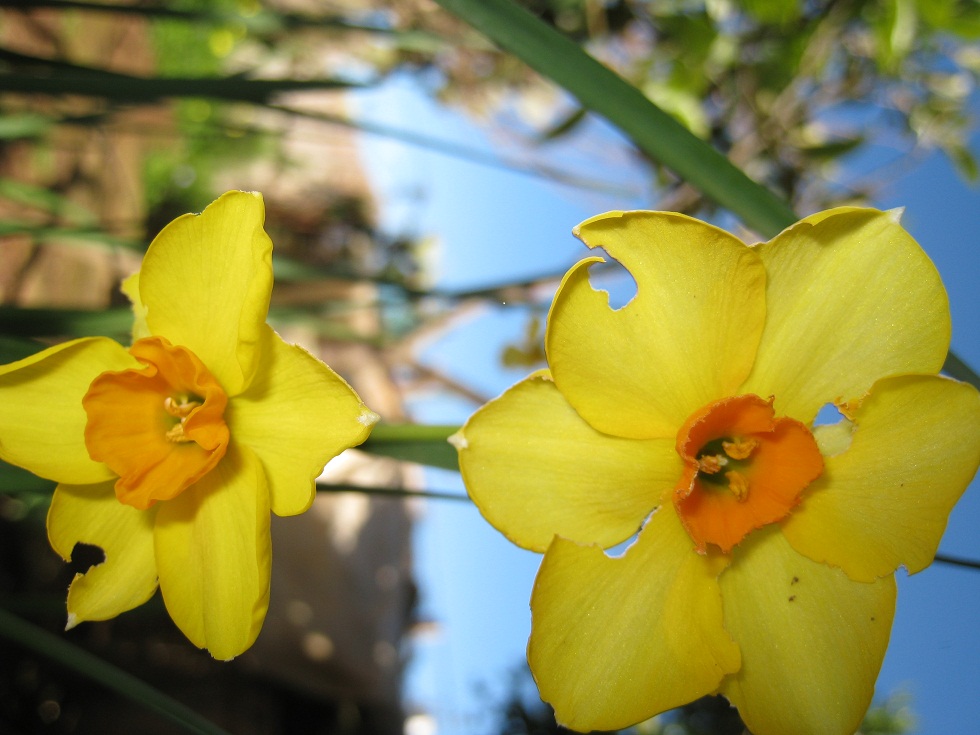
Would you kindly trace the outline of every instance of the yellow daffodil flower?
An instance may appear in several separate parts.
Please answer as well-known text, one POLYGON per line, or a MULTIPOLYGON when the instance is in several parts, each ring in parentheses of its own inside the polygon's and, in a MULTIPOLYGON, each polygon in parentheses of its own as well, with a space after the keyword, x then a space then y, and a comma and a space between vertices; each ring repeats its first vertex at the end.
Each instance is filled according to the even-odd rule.
POLYGON ((972 386, 938 376, 949 346, 950 326, 947 297, 933 265, 891 212, 842 207, 806 218, 767 243, 749 247, 724 231, 677 213, 613 212, 587 220, 575 232, 590 247, 602 247, 632 274, 638 290, 626 307, 611 309, 606 294, 591 287, 587 268, 603 258, 585 258, 565 275, 550 310, 545 343, 550 370, 533 374, 478 411, 454 438, 468 491, 486 519, 519 546, 545 554, 531 597, 532 629, 527 656, 543 699, 553 705, 559 722, 576 731, 619 729, 714 692, 730 699, 754 735, 850 735, 860 726, 888 643, 896 596, 894 573, 899 565, 917 573, 932 561, 950 512, 980 463, 980 397, 972 386), (835 404, 845 417, 837 424, 814 425, 819 410, 835 404), (637 535, 620 556, 603 552, 637 535))
POLYGON ((105 560, 74 579, 67 594, 68 629, 82 621, 110 619, 148 600, 159 585, 167 610, 184 635, 219 659, 230 659, 246 650, 257 637, 267 611, 270 582, 270 511, 284 517, 305 512, 315 499, 315 479, 330 458, 365 439, 377 419, 342 378, 301 348, 286 343, 265 323, 273 281, 270 240, 264 229, 264 204, 259 194, 230 191, 198 215, 186 215, 170 223, 149 246, 139 273, 123 284, 136 313, 133 345, 128 350, 108 338, 78 338, 0 368, 0 458, 57 482, 47 521, 50 545, 67 561, 77 543, 95 544, 105 552, 105 560))

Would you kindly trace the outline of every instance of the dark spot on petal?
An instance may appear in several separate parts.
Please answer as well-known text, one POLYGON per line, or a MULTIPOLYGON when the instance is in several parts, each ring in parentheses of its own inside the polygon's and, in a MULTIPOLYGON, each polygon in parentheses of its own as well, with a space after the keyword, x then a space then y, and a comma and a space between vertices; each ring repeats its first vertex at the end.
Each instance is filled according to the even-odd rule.
POLYGON ((793 595, 788 598, 789 603, 795 601, 796 597, 797 596, 793 595))
POLYGON ((799 582, 799 578, 796 576, 794 576, 791 581, 791 585, 794 585, 798 583, 799 582))

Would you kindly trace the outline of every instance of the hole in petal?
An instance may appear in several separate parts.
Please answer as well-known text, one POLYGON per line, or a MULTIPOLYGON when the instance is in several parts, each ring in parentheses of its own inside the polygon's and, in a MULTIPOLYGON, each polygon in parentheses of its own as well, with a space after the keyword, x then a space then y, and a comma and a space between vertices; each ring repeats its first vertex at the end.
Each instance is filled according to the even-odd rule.
POLYGON ((98 546, 79 542, 74 547, 71 554, 71 559, 69 570, 72 575, 79 574, 85 574, 88 570, 105 562, 106 555, 103 549, 98 546))
POLYGON ((845 417, 833 403, 828 403, 820 408, 813 422, 813 426, 820 426, 836 424, 845 419, 845 417))
POLYGON ((619 310, 628 304, 635 296, 637 292, 637 283, 633 277, 626 268, 603 252, 606 262, 589 266, 589 278, 590 284, 594 289, 606 292, 608 296, 610 308, 614 310, 619 310))
POLYGON ((605 549, 604 552, 609 558, 617 558, 623 556, 631 545, 636 541, 642 529, 646 526, 654 512, 658 509, 654 508, 636 531, 626 539, 619 543, 605 549))

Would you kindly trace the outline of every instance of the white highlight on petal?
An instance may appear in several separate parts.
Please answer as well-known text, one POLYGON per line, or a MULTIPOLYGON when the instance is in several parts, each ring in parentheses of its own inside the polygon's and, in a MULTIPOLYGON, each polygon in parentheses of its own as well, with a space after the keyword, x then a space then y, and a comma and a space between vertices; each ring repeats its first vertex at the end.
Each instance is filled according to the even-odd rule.
POLYGON ((365 407, 363 412, 358 417, 357 421, 361 424, 367 427, 370 427, 377 423, 380 419, 380 415, 365 407))
POLYGON ((901 225, 901 220, 903 216, 906 208, 902 206, 887 210, 886 209, 886 213, 893 222, 897 225, 901 225))
POLYGON ((77 614, 69 612, 67 616, 65 631, 69 631, 78 625, 82 621, 78 619, 77 614))
POLYGON ((461 430, 448 437, 447 441, 459 451, 464 450, 468 448, 468 442, 463 434, 462 430, 461 430))

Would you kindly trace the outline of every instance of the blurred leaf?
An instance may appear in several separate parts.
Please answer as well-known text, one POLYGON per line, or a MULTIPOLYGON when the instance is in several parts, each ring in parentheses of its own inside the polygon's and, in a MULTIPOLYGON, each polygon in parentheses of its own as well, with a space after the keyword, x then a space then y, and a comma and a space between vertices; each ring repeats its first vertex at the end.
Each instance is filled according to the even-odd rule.
POLYGON ((95 215, 88 209, 65 196, 47 187, 36 186, 19 180, 3 176, 0 180, 0 197, 49 213, 57 214, 76 221, 95 221, 95 215))
POLYGON ((447 441, 450 436, 459 430, 459 426, 444 426, 405 424, 400 425, 380 424, 373 428, 370 438, 358 448, 367 452, 425 465, 458 471, 458 462, 456 449, 447 441))
POLYGON ((12 362, 22 359, 38 352, 45 348, 45 345, 31 340, 0 335, 0 364, 4 364, 12 362))
POLYGON ((876 27, 879 45, 878 62, 882 67, 894 72, 898 70, 902 62, 908 55, 915 41, 918 15, 914 0, 888 0, 884 4, 884 13, 877 18, 876 27))
POLYGON ((980 38, 980 3, 969 0, 916 0, 916 8, 922 19, 935 29, 947 32, 965 39, 975 39, 980 38))
POLYGON ((25 337, 54 336, 99 336, 120 337, 128 335, 132 327, 133 318, 131 308, 114 308, 101 311, 85 310, 21 308, 10 306, 0 306, 0 335, 9 335, 25 337))
POLYGON ((502 48, 516 55, 533 68, 565 88, 586 107, 602 115, 626 133, 640 149, 675 172, 716 202, 739 216, 747 226, 766 236, 773 236, 797 219, 787 204, 748 177, 723 156, 646 98, 634 87, 590 56, 572 41, 509 0, 436 0, 440 5, 477 28, 502 48))
POLYGON ((349 88, 363 85, 340 79, 305 80, 287 79, 249 79, 238 75, 212 78, 184 77, 138 77, 108 70, 22 54, 5 49, 0 49, 0 61, 8 64, 8 70, 0 73, 0 91, 40 94, 67 94, 99 97, 127 103, 151 102, 170 97, 203 97, 266 104, 276 94, 295 91, 349 88))
POLYGON ((30 222, 7 220, 0 220, 0 236, 23 234, 28 235, 39 241, 58 239, 59 244, 64 244, 79 241, 89 244, 95 243, 111 247, 121 247, 142 250, 144 245, 138 242, 112 235, 93 227, 82 227, 51 225, 40 225, 30 222))
POLYGON ((0 460, 0 492, 9 493, 36 493, 49 494, 53 492, 56 483, 39 477, 23 469, 0 460))
POLYGON ((958 380, 969 383, 980 390, 980 377, 967 363, 957 356, 954 352, 950 351, 942 368, 942 372, 958 380))
POLYGON ((0 140, 12 140, 37 137, 48 131, 56 121, 50 117, 37 113, 25 113, 21 114, 10 114, 0 115, 0 140))
POLYGON ((970 182, 976 182, 980 176, 980 170, 976 156, 965 146, 961 145, 952 145, 945 150, 961 175, 970 182))
POLYGON ((701 104, 701 96, 687 84, 683 81, 671 80, 666 81, 650 80, 644 85, 643 90, 649 99, 682 123, 689 130, 701 139, 707 138, 710 133, 710 126, 701 104))
POLYGON ((802 5, 798 0, 738 0, 738 4, 742 6, 748 13, 763 23, 784 26, 794 22, 800 18, 802 5))
POLYGON ((863 135, 858 137, 824 143, 816 145, 806 146, 801 147, 801 151, 808 157, 812 159, 823 160, 828 160, 838 158, 854 150, 863 144, 867 140, 863 135))
POLYGON ((571 113, 560 119, 557 123, 541 133, 539 137, 539 141, 547 141, 554 140, 563 136, 575 129, 585 119, 587 112, 586 108, 576 107, 571 113))
POLYGON ((19 646, 50 659, 130 699, 140 705, 161 715, 185 731, 205 735, 228 735, 223 730, 184 705, 130 674, 78 647, 0 608, 0 635, 19 646))

